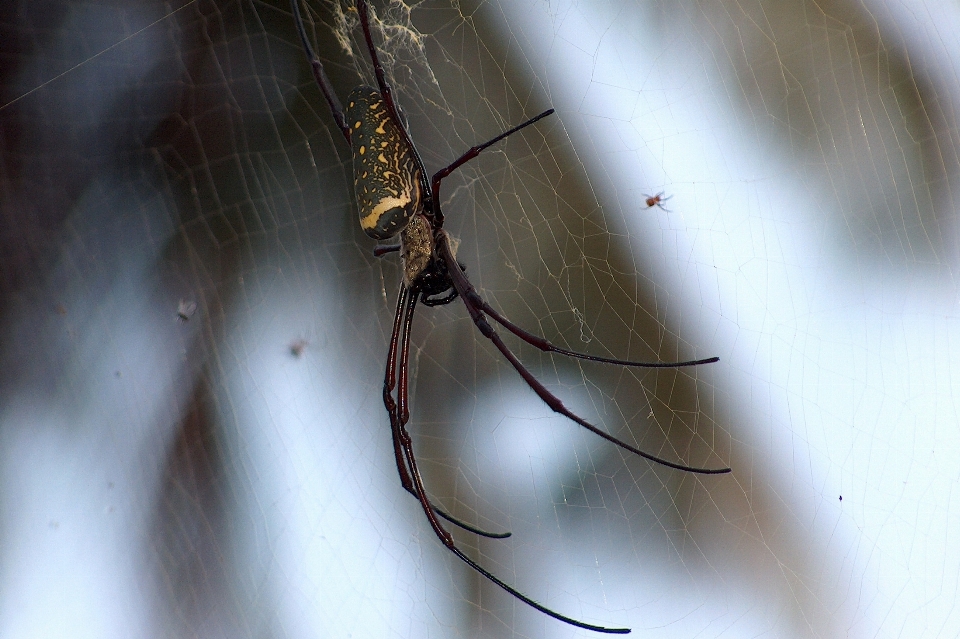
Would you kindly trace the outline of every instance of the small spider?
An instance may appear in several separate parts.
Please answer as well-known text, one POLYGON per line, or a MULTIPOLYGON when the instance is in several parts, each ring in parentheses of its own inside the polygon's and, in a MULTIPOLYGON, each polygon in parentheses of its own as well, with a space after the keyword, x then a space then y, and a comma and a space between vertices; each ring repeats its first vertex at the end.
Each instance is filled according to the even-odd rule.
POLYGON ((644 193, 646 208, 651 208, 655 206, 664 211, 669 212, 663 205, 663 203, 672 198, 672 195, 665 198, 662 197, 665 192, 660 192, 653 196, 645 194, 644 193))
MULTIPOLYGON (((308 37, 300 11, 300 0, 291 0, 294 21, 316 81, 331 110, 334 121, 352 150, 354 185, 361 227, 369 237, 382 242, 398 236, 400 241, 375 247, 375 256, 399 251, 402 265, 402 279, 388 351, 382 397, 390 422, 397 468, 402 488, 417 498, 433 530, 444 546, 470 567, 524 603, 562 622, 593 631, 621 634, 631 631, 626 628, 609 628, 585 623, 548 609, 493 575, 460 550, 440 519, 479 535, 494 538, 507 538, 511 533, 489 533, 456 519, 433 504, 424 487, 407 426, 409 418, 408 380, 411 327, 418 302, 428 307, 441 306, 460 298, 476 327, 513 366, 526 384, 553 410, 617 446, 656 463, 687 472, 710 474, 730 473, 730 468, 710 469, 697 468, 662 459, 623 442, 577 416, 527 370, 499 336, 488 318, 525 342, 545 352, 611 364, 651 368, 693 366, 719 361, 717 357, 692 361, 665 363, 630 362, 578 353, 557 347, 517 326, 482 299, 465 275, 465 267, 455 259, 457 242, 443 229, 444 217, 440 205, 440 187, 445 177, 492 145, 554 113, 552 108, 469 150, 429 178, 420 155, 411 139, 374 45, 365 0, 356 0, 356 8, 378 87, 359 86, 350 93, 344 110, 308 37)), ((660 204, 660 193, 652 204, 660 204)))

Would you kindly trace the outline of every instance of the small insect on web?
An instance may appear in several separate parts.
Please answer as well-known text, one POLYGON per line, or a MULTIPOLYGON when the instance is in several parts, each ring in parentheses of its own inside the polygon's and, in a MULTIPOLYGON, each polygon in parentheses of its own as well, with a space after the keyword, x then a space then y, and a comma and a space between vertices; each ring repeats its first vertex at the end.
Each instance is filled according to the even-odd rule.
POLYGON ((177 319, 181 322, 186 322, 190 320, 197 310, 197 303, 193 301, 189 301, 181 299, 178 304, 177 319))
POLYGON ((583 354, 561 348, 517 326, 482 299, 465 275, 466 268, 455 259, 456 243, 443 228, 444 219, 440 204, 440 189, 443 179, 492 145, 555 113, 552 108, 470 149, 447 166, 434 173, 428 184, 424 163, 410 137, 373 43, 366 1, 356 0, 356 8, 378 87, 359 86, 350 93, 344 110, 308 37, 300 10, 300 0, 291 0, 294 20, 316 81, 329 106, 335 123, 352 149, 354 185, 361 227, 369 237, 383 242, 399 235, 399 243, 375 247, 375 256, 400 251, 402 266, 402 281, 388 350, 382 398, 390 421, 396 463, 402 487, 417 498, 435 534, 448 549, 469 566, 519 600, 559 621, 597 632, 620 634, 631 632, 628 628, 609 628, 578 621, 547 608, 499 579, 462 552, 439 519, 476 534, 493 538, 508 538, 510 532, 491 533, 462 522, 434 505, 425 490, 406 424, 409 420, 408 381, 411 326, 418 302, 429 307, 449 304, 459 297, 477 328, 512 365, 528 386, 552 409, 613 444, 653 462, 682 471, 704 474, 727 474, 731 468, 702 469, 662 459, 613 437, 567 409, 517 358, 488 321, 487 316, 525 342, 541 350, 575 358, 624 366, 659 368, 694 366, 716 362, 719 357, 679 362, 634 362, 583 354))

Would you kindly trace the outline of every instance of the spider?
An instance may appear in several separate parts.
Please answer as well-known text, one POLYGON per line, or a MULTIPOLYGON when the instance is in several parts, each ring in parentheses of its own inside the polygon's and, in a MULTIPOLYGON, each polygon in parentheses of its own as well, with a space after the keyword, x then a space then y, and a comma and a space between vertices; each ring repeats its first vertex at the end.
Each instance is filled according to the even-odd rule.
POLYGON ((669 212, 663 205, 663 203, 672 198, 672 195, 665 198, 662 197, 664 193, 662 191, 653 196, 645 194, 644 193, 646 208, 652 208, 655 206, 664 211, 669 212))
POLYGON ((402 265, 402 281, 388 349, 382 398, 389 417, 397 468, 402 488, 417 498, 432 529, 444 546, 478 573, 523 602, 557 620, 588 630, 618 634, 631 632, 628 628, 611 628, 589 624, 555 612, 508 585, 462 552, 439 519, 479 535, 503 539, 511 534, 487 532, 459 520, 432 504, 425 490, 406 423, 409 419, 408 380, 411 326, 418 303, 428 307, 447 305, 459 297, 477 328, 511 364, 529 387, 553 410, 617 446, 653 462, 687 472, 710 474, 730 473, 730 468, 712 469, 695 468, 656 457, 610 435, 568 410, 563 403, 530 373, 506 345, 487 318, 542 351, 598 362, 649 368, 694 366, 718 361, 718 357, 682 362, 631 362, 573 352, 553 345, 517 326, 484 301, 465 276, 465 268, 455 258, 457 244, 443 228, 444 217, 440 205, 440 187, 445 177, 492 145, 555 113, 552 108, 470 149, 447 166, 434 173, 428 184, 424 163, 410 137, 373 43, 366 0, 356 0, 356 8, 378 87, 359 86, 350 93, 344 110, 308 37, 300 11, 300 0, 291 0, 294 22, 316 81, 329 106, 335 123, 352 149, 354 184, 361 226, 369 237, 382 242, 400 235, 398 244, 376 246, 373 253, 378 256, 399 251, 402 265))

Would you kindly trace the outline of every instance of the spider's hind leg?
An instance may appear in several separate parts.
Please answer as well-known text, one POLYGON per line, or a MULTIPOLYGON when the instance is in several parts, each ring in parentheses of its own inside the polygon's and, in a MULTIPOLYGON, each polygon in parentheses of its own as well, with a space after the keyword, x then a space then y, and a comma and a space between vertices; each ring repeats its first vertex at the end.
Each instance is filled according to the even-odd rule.
POLYGON ((380 245, 376 246, 373 250, 373 255, 376 257, 380 257, 386 254, 393 252, 399 252, 402 248, 400 244, 394 244, 390 245, 380 245))

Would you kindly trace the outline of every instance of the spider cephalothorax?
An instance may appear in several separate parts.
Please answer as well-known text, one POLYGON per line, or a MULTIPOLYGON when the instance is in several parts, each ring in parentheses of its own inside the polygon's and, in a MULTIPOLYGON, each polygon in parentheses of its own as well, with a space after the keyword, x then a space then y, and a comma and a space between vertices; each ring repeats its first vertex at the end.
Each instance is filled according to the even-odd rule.
POLYGON ((356 0, 356 6, 378 87, 361 86, 350 92, 347 110, 343 109, 307 36, 300 11, 299 0, 292 0, 294 19, 315 78, 330 107, 333 118, 352 149, 355 192, 362 230, 370 237, 382 242, 399 236, 399 244, 375 247, 375 256, 400 251, 403 274, 388 352, 383 391, 384 404, 390 420, 396 463, 402 487, 418 499, 433 530, 447 548, 475 570, 523 602, 560 621, 589 630, 608 633, 628 633, 629 629, 604 627, 581 622, 546 608, 496 577, 461 551, 440 521, 440 517, 470 532, 493 538, 507 538, 510 533, 488 533, 451 516, 432 504, 424 488, 407 426, 408 418, 408 364, 411 326, 418 301, 426 306, 444 305, 460 298, 481 334, 490 340, 536 394, 552 409, 613 444, 653 462, 683 471, 705 474, 730 473, 730 468, 710 469, 697 468, 662 459, 619 440, 574 414, 527 370, 505 344, 487 317, 537 349, 571 357, 626 366, 654 368, 693 366, 718 361, 718 357, 680 362, 633 362, 583 354, 557 347, 510 322, 479 295, 465 275, 466 267, 456 260, 456 243, 444 229, 439 193, 442 180, 488 147, 554 113, 552 108, 465 152, 452 163, 434 173, 428 186, 423 162, 406 129, 371 36, 366 1, 356 0))

